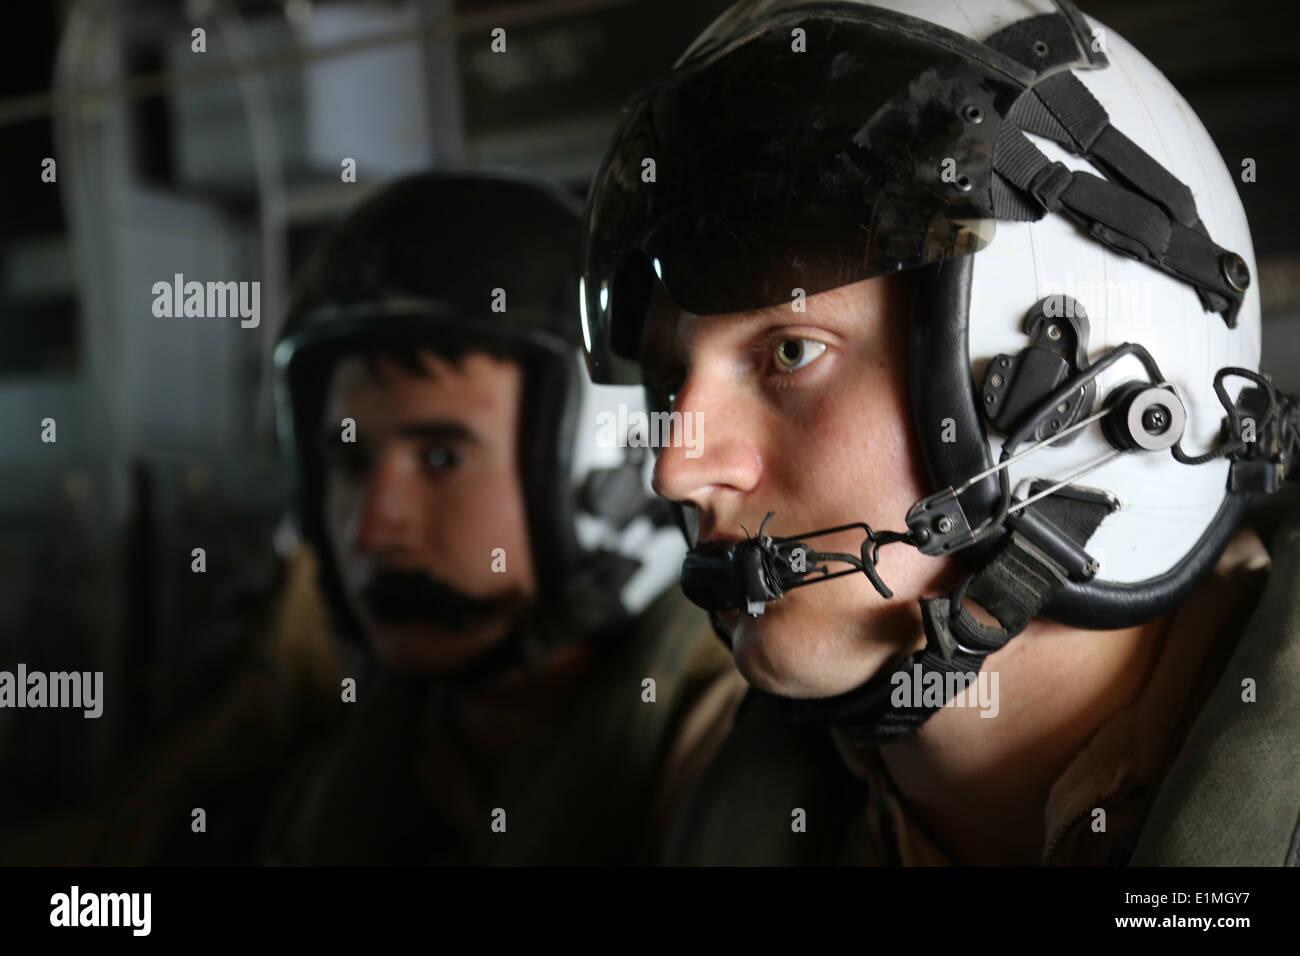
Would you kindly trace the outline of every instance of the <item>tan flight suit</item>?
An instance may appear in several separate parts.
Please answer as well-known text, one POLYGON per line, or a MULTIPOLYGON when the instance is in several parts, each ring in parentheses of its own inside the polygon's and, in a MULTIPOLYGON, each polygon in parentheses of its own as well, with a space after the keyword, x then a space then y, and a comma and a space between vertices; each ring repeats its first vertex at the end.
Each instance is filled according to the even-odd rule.
MULTIPOLYGON (((1255 510, 1234 536, 1211 575, 1176 609, 1168 639, 1147 683, 1130 705, 1110 717, 1066 767, 1050 790, 1044 820, 1043 865, 1300 865, 1300 511, 1291 501, 1255 510), (1243 702, 1243 680, 1255 681, 1256 702, 1243 702), (1094 827, 1097 807, 1105 810, 1105 830, 1094 827)), ((662 860, 671 864, 749 864, 942 865, 980 861, 956 859, 910 810, 874 749, 846 748, 849 769, 824 730, 790 730, 768 701, 747 699, 726 742, 670 825, 662 860), (792 808, 806 810, 806 833, 791 832, 792 808)))
POLYGON ((341 737, 305 763, 282 797, 267 832, 268 861, 287 865, 358 864, 533 865, 629 864, 650 859, 659 822, 711 756, 745 687, 728 653, 712 633, 706 615, 672 587, 634 621, 626 632, 594 644, 588 666, 558 716, 525 740, 486 757, 438 707, 443 698, 432 683, 384 676, 362 689, 341 737), (654 701, 646 701, 645 679, 654 679, 654 701))

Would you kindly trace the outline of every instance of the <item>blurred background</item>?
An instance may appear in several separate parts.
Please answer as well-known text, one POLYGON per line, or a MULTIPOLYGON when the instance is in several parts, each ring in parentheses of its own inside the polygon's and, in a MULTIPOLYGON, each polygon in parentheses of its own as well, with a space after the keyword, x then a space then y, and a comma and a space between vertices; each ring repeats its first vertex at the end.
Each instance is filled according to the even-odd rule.
MULTIPOLYGON (((0 829, 43 814, 74 810, 120 773, 121 762, 205 703, 240 660, 283 582, 288 544, 282 520, 287 482, 275 450, 269 358, 296 269, 327 226, 389 178, 435 165, 491 164, 530 168, 583 194, 626 98, 661 74, 726 3, 719 0, 413 0, 407 2, 58 0, 7 6, 0 35, 0 225, 0 668, 104 670, 109 706, 100 720, 83 720, 79 711, 0 711, 0 829), (262 324, 245 330, 236 319, 157 320, 151 315, 152 285, 179 273, 192 280, 260 280, 262 324), (206 548, 207 573, 190 573, 191 548, 206 548), (495 28, 506 30, 508 56, 489 50, 495 28), (355 159, 356 183, 341 182, 342 159, 355 159), (57 443, 40 441, 45 418, 57 422, 57 443), (56 159, 56 181, 40 179, 46 157, 56 159), (205 52, 193 52, 195 29, 203 30, 205 52)), ((1202 118, 1232 171, 1255 159, 1256 182, 1237 184, 1252 226, 1264 305, 1264 366, 1289 390, 1300 390, 1300 84, 1293 0, 1080 0, 1081 8, 1130 40, 1170 77, 1202 118)))

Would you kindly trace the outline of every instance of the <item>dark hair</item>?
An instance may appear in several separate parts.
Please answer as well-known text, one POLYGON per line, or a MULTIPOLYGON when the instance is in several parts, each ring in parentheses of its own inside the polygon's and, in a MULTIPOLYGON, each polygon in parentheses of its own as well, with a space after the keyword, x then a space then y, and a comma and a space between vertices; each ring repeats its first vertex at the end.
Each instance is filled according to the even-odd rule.
POLYGON ((394 343, 373 342, 356 348, 339 357, 356 358, 362 361, 372 379, 379 381, 383 378, 379 365, 381 361, 388 361, 410 375, 422 377, 435 377, 436 373, 419 357, 421 353, 427 351, 458 367, 468 355, 484 355, 497 359, 518 362, 517 358, 506 350, 485 345, 469 347, 460 344, 440 346, 424 345, 414 348, 394 343))

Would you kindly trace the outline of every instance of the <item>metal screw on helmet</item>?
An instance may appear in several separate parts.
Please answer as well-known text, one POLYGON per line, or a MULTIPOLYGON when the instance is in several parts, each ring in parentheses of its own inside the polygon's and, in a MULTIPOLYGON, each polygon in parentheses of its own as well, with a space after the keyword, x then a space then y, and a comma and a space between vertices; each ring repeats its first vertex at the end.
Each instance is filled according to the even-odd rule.
POLYGON ((946 515, 942 515, 935 520, 935 530, 940 534, 947 534, 953 530, 954 522, 950 516, 946 515))
POLYGON ((1004 380, 1002 376, 996 373, 990 378, 990 383, 994 388, 1000 387, 1004 384, 1004 380))
POLYGON ((1033 44, 1033 52, 1040 57, 1046 57, 1050 51, 1048 44, 1045 41, 1039 40, 1033 44))
POLYGON ((958 189, 963 192, 969 192, 972 188, 973 183, 969 176, 965 174, 961 174, 957 178, 955 183, 958 189))
POLYGON ((1161 434, 1168 429, 1171 419, 1169 409, 1162 405, 1153 405, 1144 412, 1142 418, 1142 426, 1149 434, 1161 434))
POLYGON ((962 110, 962 115, 965 120, 973 125, 979 125, 983 120, 983 112, 981 108, 973 104, 969 104, 962 110))
POLYGON ((1048 338, 1054 341, 1059 340, 1061 337, 1062 333, 1058 325, 1049 325, 1046 330, 1046 334, 1048 338))
POLYGON ((1239 292, 1243 292, 1249 287, 1251 280, 1250 269, 1239 254, 1228 252, 1221 257, 1221 267, 1226 280, 1233 289, 1239 292))

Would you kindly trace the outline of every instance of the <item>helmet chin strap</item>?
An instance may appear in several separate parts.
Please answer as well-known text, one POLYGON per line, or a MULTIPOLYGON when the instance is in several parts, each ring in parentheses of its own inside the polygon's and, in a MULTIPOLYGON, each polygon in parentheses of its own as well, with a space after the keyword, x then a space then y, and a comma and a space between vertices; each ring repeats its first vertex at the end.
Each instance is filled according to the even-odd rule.
POLYGON ((1180 450, 1185 421, 1181 401, 1144 348, 1126 343, 1058 388, 1007 439, 999 464, 957 488, 948 488, 914 504, 907 515, 908 532, 876 531, 862 521, 783 538, 764 534, 774 513, 768 512, 757 535, 740 542, 709 542, 691 549, 682 567, 681 584, 686 597, 709 611, 721 636, 715 612, 740 608, 754 618, 793 589, 861 571, 886 600, 894 595, 876 570, 882 546, 903 542, 931 555, 952 553, 1000 530, 1009 532, 990 559, 945 596, 919 599, 927 644, 895 669, 886 668, 858 688, 834 697, 817 699, 775 698, 792 721, 841 725, 856 744, 878 743, 910 734, 975 679, 986 658, 1026 628, 1068 580, 1091 580, 1100 565, 1083 549, 1103 519, 1120 505, 1109 493, 1073 486, 1072 481, 1126 451, 1170 451, 1179 462, 1197 465, 1225 455, 1234 461, 1228 482, 1233 489, 1273 491, 1285 480, 1300 477, 1292 452, 1300 450, 1300 398, 1275 391, 1267 375, 1235 367, 1219 369, 1214 388, 1227 413, 1228 435, 1215 451, 1192 458, 1180 450), (1034 481, 1026 500, 1012 499, 1006 469, 1010 464, 1100 419, 1113 451, 1063 481, 1034 481), (1105 408, 1015 455, 1015 448, 1060 401, 1125 354, 1139 357, 1151 377, 1150 383, 1130 382, 1113 390, 1105 408), (1003 486, 1003 502, 996 513, 972 531, 957 497, 966 487, 996 471, 1003 486), (856 529, 865 534, 858 555, 818 550, 806 540, 856 529), (1259 387, 1243 389, 1235 406, 1221 383, 1228 374, 1252 379, 1259 387), (1242 409, 1263 415, 1256 440, 1242 440, 1240 426, 1242 409), (940 694, 897 695, 894 689, 924 682, 942 687, 940 694), (981 624, 963 605, 968 596, 995 618, 997 626, 981 624), (826 563, 847 563, 851 568, 832 573, 826 563), (1166 415, 1145 414, 1158 401, 1166 415))

